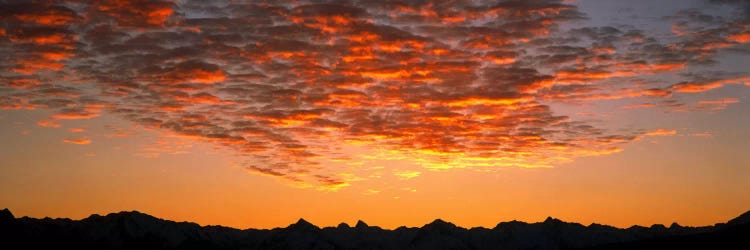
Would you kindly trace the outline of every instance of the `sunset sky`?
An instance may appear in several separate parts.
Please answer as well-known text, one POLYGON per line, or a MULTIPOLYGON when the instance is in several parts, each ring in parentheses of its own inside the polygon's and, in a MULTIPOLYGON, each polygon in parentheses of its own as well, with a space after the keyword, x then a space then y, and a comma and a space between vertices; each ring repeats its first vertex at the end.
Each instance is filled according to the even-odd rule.
POLYGON ((469 0, 441 1, 199 1, 0 1, 0 208, 6 207, 18 216, 86 218, 89 214, 136 210, 166 219, 245 228, 280 228, 303 218, 321 227, 362 221, 383 227, 420 226, 438 218, 466 227, 493 227, 502 220, 542 221, 548 216, 585 224, 594 222, 622 227, 657 224, 708 225, 729 220, 750 208, 750 0, 561 0, 507 1, 469 0))

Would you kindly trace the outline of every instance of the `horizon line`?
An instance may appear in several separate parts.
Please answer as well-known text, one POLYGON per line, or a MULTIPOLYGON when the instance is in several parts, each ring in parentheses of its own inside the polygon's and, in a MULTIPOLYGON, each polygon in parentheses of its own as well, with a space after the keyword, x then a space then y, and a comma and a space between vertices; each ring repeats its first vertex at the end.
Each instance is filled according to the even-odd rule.
POLYGON ((176 223, 190 223, 199 225, 201 227, 221 227, 239 230, 271 230, 288 228, 304 222, 314 226, 319 229, 332 228, 336 228, 344 224, 351 228, 355 228, 360 221, 368 227, 376 227, 382 230, 395 230, 401 228, 421 228, 440 221, 451 224, 456 227, 468 230, 475 229, 492 229, 497 228, 504 223, 510 223, 541 224, 551 220, 569 224, 577 224, 586 227, 597 225, 611 227, 624 230, 637 227, 650 228, 661 226, 666 228, 670 228, 674 225, 685 228, 693 228, 712 227, 727 224, 733 220, 747 216, 750 220, 750 209, 732 217, 724 221, 716 222, 710 225, 684 225, 674 221, 668 225, 660 223, 651 224, 650 226, 636 224, 626 227, 615 226, 596 222, 592 222, 588 224, 572 221, 567 221, 550 215, 541 221, 528 222, 514 219, 507 221, 501 221, 496 223, 494 227, 474 226, 466 227, 441 218, 436 218, 420 226, 412 226, 402 225, 391 228, 374 225, 371 225, 360 218, 352 225, 343 221, 335 225, 327 226, 320 226, 303 217, 298 218, 295 222, 290 223, 285 226, 263 227, 253 227, 241 228, 217 224, 204 224, 192 221, 179 221, 166 218, 158 217, 154 215, 136 210, 124 210, 104 214, 94 213, 79 219, 64 217, 33 217, 26 215, 19 217, 13 214, 12 209, 5 207, 0 212, 9 212, 14 219, 20 219, 25 218, 42 220, 43 219, 67 219, 75 221, 80 221, 94 217, 105 217, 120 214, 140 214, 152 217, 159 220, 176 223))

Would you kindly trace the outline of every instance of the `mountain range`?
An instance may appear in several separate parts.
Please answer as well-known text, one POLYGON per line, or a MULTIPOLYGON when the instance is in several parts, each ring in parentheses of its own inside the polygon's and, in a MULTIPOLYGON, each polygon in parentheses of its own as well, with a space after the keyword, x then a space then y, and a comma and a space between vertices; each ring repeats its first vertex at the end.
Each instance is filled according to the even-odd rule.
POLYGON ((599 224, 584 225, 566 222, 549 217, 544 222, 530 223, 516 221, 502 222, 491 228, 478 227, 467 229, 439 219, 420 227, 401 227, 391 230, 369 225, 359 220, 353 228, 344 222, 335 227, 321 228, 302 219, 284 228, 243 230, 219 226, 201 226, 195 223, 164 220, 137 211, 113 213, 105 216, 96 215, 80 220, 24 217, 16 218, 8 209, 0 210, 0 249, 7 249, 333 249, 537 249, 541 250, 574 249, 586 250, 627 249, 750 249, 750 211, 725 223, 701 227, 685 227, 674 223, 667 227, 659 224, 648 227, 638 226, 623 229, 599 224))

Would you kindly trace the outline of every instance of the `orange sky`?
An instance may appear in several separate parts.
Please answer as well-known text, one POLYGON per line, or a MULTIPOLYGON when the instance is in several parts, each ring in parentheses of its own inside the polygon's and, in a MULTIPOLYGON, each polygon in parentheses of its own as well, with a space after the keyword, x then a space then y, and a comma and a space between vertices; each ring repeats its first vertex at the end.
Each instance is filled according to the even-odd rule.
POLYGON ((750 75, 746 67, 750 27, 744 6, 695 0, 655 6, 648 3, 627 5, 614 1, 548 1, 453 2, 446 4, 415 4, 404 2, 315 4, 293 1, 254 2, 146 1, 135 7, 133 2, 5 4, 0 12, 0 50, 8 57, 0 65, 0 152, 0 203, 18 215, 83 218, 89 214, 136 210, 169 219, 247 228, 285 226, 303 217, 322 227, 360 220, 383 227, 418 226, 439 218, 464 226, 490 226, 509 220, 540 221, 549 216, 586 224, 594 222, 622 226, 678 222, 685 225, 705 225, 724 221, 749 209, 750 163, 743 150, 750 142, 748 107, 750 75))

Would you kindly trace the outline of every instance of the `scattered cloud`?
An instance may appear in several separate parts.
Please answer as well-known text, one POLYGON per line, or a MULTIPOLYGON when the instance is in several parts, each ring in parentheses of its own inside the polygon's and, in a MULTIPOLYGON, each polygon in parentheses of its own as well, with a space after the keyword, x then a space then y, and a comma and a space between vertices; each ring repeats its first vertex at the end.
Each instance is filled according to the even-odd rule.
POLYGON ((91 140, 85 138, 77 139, 71 138, 67 138, 63 140, 63 142, 72 144, 81 145, 87 145, 91 143, 91 140))
POLYGON ((416 177, 420 176, 421 172, 417 171, 400 170, 396 170, 392 173, 400 179, 404 180, 409 179, 416 178, 416 177))
POLYGON ((53 128, 58 128, 62 126, 61 124, 54 122, 56 121, 48 120, 43 120, 38 122, 37 121, 37 125, 42 127, 53 128))
POLYGON ((735 98, 723 98, 719 99, 715 99, 705 100, 698 101, 695 107, 695 109, 700 110, 715 111, 722 110, 726 109, 729 105, 740 103, 739 99, 735 98))
POLYGON ((672 129, 666 129, 660 128, 655 130, 647 132, 643 135, 650 136, 672 136, 677 134, 677 131, 672 129))
POLYGON ((642 103, 640 104, 632 104, 624 106, 623 108, 628 109, 639 109, 656 107, 658 105, 651 103, 642 103))
POLYGON ((163 155, 182 155, 190 153, 195 142, 192 140, 200 138, 188 138, 177 135, 172 135, 168 134, 166 135, 158 135, 155 141, 143 147, 140 147, 134 155, 145 158, 157 158, 163 155))
POLYGON ((67 130, 73 133, 81 133, 86 131, 85 129, 81 128, 71 128, 67 130))
POLYGON ((691 136, 700 137, 704 137, 708 138, 713 137, 713 133, 709 132, 696 132, 698 133, 693 133, 689 135, 691 136))
MULTIPOLYGON (((611 131, 585 120, 579 120, 553 112, 552 106, 559 102, 579 104, 633 98, 629 110, 663 105, 688 111, 719 110, 733 103, 731 98, 700 101, 691 109, 678 97, 734 85, 749 85, 748 75, 732 74, 684 73, 694 65, 711 65, 719 51, 743 51, 749 32, 746 17, 740 14, 719 18, 705 18, 702 13, 683 11, 671 17, 674 36, 667 39, 630 26, 568 27, 562 25, 587 18, 571 1, 458 1, 442 3, 403 1, 277 1, 266 3, 226 1, 146 1, 0 3, 0 44, 4 59, 0 63, 0 108, 5 109, 50 109, 54 114, 36 124, 59 129, 61 121, 94 119, 107 112, 146 128, 165 131, 176 136, 145 147, 135 155, 146 157, 187 153, 190 144, 174 139, 198 140, 233 150, 246 158, 247 171, 280 178, 302 186, 333 190, 349 186, 354 180, 338 174, 356 165, 327 164, 343 157, 359 163, 372 158, 408 160, 431 169, 515 167, 549 167, 581 157, 612 154, 622 150, 622 145, 639 139, 640 131, 611 131), (362 147, 381 153, 360 157, 346 152, 345 147, 362 147)), ((392 172, 402 180, 417 177, 420 172, 392 172)), ((645 135, 675 135, 675 130, 659 129, 645 135)), ((113 129, 112 136, 128 136, 131 131, 113 129)), ((67 143, 88 144, 88 139, 65 139, 67 143)))
POLYGON ((381 192, 381 190, 373 189, 368 189, 366 192, 366 194, 370 194, 372 195, 377 194, 381 192))

